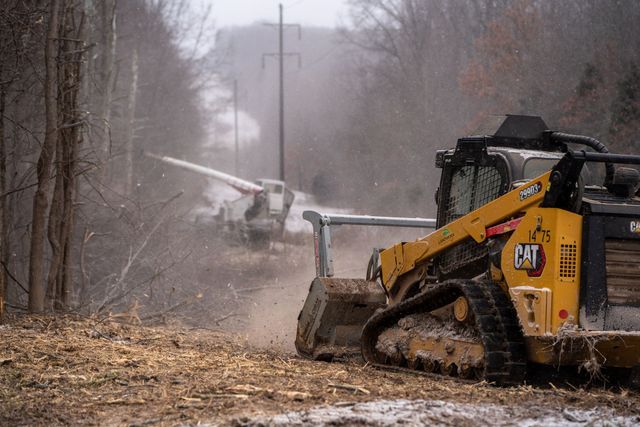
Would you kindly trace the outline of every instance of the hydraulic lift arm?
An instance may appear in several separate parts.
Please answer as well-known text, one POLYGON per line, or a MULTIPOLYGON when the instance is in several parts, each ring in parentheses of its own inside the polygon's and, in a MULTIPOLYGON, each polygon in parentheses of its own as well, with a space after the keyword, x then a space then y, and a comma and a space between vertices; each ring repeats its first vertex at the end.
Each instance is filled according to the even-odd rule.
POLYGON ((509 192, 476 210, 438 229, 426 236, 413 242, 402 242, 380 252, 381 274, 381 280, 389 294, 396 294, 394 287, 399 277, 415 269, 417 265, 436 256, 443 251, 460 243, 470 237, 480 244, 487 238, 487 228, 516 217, 530 208, 540 205, 549 186, 552 170, 544 174, 509 192))

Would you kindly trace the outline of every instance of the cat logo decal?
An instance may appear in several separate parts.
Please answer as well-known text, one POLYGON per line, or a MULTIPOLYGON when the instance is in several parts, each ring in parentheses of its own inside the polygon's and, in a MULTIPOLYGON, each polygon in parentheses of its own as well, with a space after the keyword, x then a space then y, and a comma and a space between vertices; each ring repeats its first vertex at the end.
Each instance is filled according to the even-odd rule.
POLYGON ((539 277, 543 272, 546 262, 546 257, 544 251, 543 246, 539 244, 534 244, 528 243, 526 244, 516 244, 514 256, 514 267, 519 270, 526 270, 529 277, 539 277))

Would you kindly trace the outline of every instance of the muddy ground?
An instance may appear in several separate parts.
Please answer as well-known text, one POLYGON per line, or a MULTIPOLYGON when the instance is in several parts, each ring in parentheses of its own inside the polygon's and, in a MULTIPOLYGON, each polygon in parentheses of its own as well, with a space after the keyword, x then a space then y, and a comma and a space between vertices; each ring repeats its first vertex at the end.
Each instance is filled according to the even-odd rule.
POLYGON ((356 361, 332 364, 303 360, 286 350, 256 348, 241 334, 175 325, 151 327, 96 318, 14 316, 0 326, 0 425, 126 425, 130 426, 181 425, 393 425, 397 424, 492 425, 632 425, 640 423, 640 393, 626 389, 566 384, 541 384, 502 389, 485 384, 473 384, 402 372, 380 371, 356 361))

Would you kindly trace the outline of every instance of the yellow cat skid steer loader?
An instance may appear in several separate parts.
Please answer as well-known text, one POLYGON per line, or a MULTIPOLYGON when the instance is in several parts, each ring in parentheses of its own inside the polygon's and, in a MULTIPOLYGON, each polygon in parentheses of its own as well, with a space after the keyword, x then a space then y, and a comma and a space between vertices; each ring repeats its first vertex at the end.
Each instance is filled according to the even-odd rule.
POLYGON ((296 347, 302 356, 325 360, 360 351, 365 360, 374 365, 394 366, 492 382, 499 385, 520 384, 525 378, 528 362, 556 366, 565 365, 630 368, 640 365, 640 200, 636 195, 640 182, 640 175, 634 167, 613 165, 640 165, 640 155, 610 154, 605 146, 593 138, 551 131, 540 117, 507 115, 492 118, 476 136, 461 138, 454 149, 437 151, 435 167, 442 168, 435 231, 412 242, 399 242, 383 250, 374 250, 365 280, 332 278, 330 224, 349 223, 387 225, 426 227, 434 225, 427 220, 337 216, 306 212, 304 217, 314 224, 317 274, 298 320, 296 347))

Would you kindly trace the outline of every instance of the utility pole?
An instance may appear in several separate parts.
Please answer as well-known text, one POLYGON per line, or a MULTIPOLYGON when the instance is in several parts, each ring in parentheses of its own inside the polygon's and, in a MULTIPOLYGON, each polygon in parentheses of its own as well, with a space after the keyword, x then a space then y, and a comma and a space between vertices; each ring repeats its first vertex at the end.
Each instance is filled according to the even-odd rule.
POLYGON ((301 67, 301 57, 300 53, 284 51, 284 31, 285 27, 297 27, 298 31, 298 39, 301 39, 301 26, 298 24, 285 24, 283 20, 283 5, 279 4, 279 24, 264 24, 270 26, 278 26, 279 36, 279 49, 278 53, 269 53, 263 54, 262 64, 265 68, 265 57, 277 57, 279 61, 279 180, 285 181, 285 125, 284 90, 284 56, 298 56, 298 66, 301 67))
POLYGON ((239 140, 238 117, 238 88, 237 79, 235 79, 233 88, 234 110, 234 126, 235 148, 235 176, 239 176, 239 140))
POLYGON ((284 39, 283 16, 283 6, 280 2, 279 7, 279 155, 280 165, 279 176, 281 181, 285 181, 285 170, 284 139, 285 141, 284 132, 284 55, 284 39))

